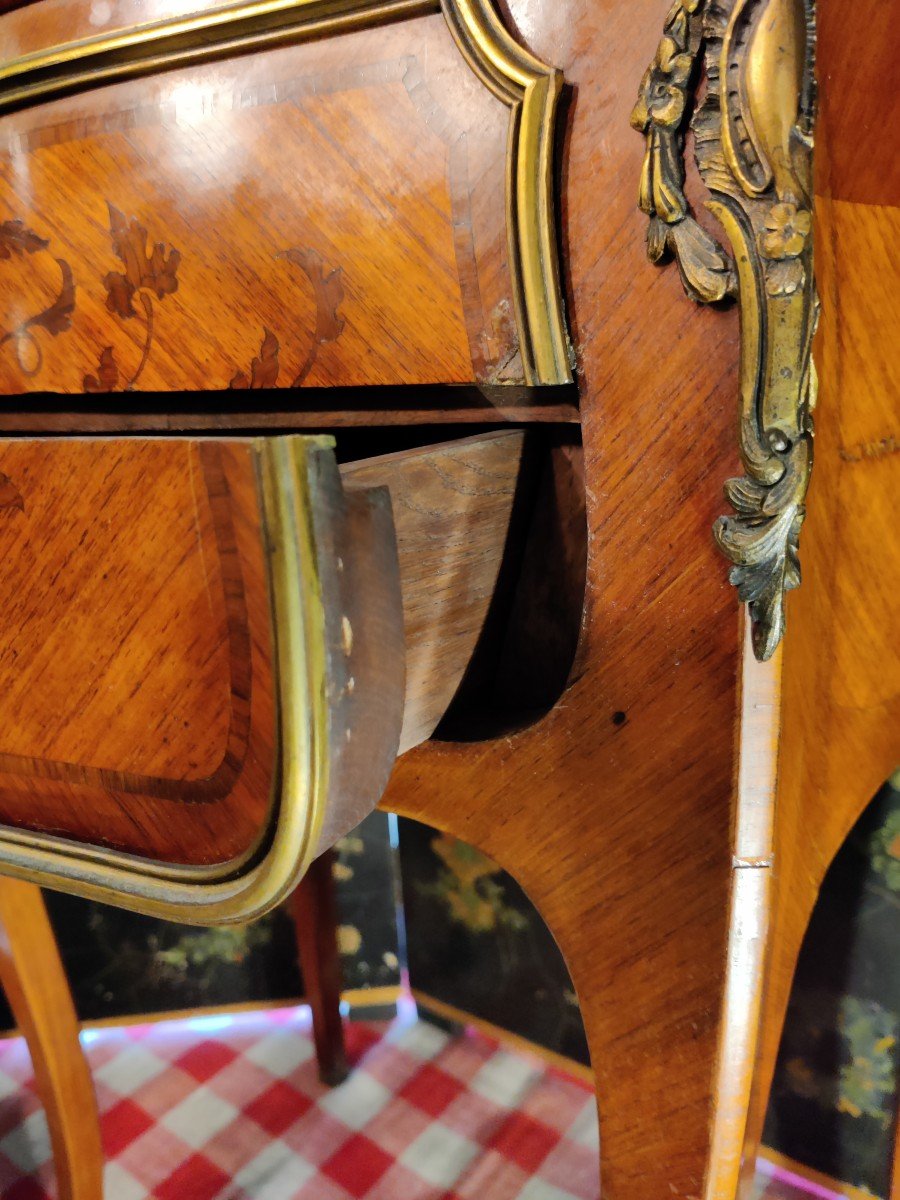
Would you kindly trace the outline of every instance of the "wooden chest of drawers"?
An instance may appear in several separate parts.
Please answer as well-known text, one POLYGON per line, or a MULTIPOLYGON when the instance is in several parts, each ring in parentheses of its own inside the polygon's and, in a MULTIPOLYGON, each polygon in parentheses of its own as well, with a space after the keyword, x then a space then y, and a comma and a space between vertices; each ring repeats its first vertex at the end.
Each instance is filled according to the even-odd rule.
POLYGON ((815 14, 805 0, 569 0, 247 0, 38 0, 0 15, 0 519, 0 868, 12 874, 194 919, 231 920, 278 900, 319 846, 377 802, 468 838, 514 873, 545 916, 572 969, 592 1053, 601 1113, 604 1197, 733 1197, 754 1152, 793 965, 822 874, 853 819, 900 756, 893 497, 896 487, 895 239, 900 190, 888 131, 898 103, 889 61, 897 4, 819 2, 819 160, 812 180, 815 14), (799 578, 798 542, 812 460, 814 241, 823 302, 816 454, 799 578), (742 618, 720 548, 751 614, 742 618))

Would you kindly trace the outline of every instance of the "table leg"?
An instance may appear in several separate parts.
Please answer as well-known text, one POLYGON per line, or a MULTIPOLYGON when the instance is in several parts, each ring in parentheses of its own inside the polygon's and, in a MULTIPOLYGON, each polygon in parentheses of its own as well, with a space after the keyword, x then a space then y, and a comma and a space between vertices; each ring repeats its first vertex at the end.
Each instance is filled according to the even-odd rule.
POLYGON ((88 1065, 78 1040, 78 1025, 71 995, 40 890, 35 885, 4 878, 0 880, 0 981, 20 1030, 25 1036, 32 1060, 39 1093, 47 1115, 60 1200, 98 1200, 102 1195, 103 1160, 96 1100, 88 1065))

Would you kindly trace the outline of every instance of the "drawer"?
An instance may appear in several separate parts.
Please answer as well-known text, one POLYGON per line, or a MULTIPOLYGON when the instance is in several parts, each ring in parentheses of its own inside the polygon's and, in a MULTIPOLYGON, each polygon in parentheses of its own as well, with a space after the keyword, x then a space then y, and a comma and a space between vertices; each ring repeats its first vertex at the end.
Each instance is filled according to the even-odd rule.
POLYGON ((287 436, 256 438, 23 438, 0 441, 0 606, 0 869, 45 884, 172 918, 203 923, 246 919, 275 904, 292 887, 313 857, 358 822, 380 799, 397 754, 429 737, 455 694, 484 628, 508 539, 523 454, 523 434, 512 430, 338 465, 331 438, 287 436))
POLYGON ((73 0, 41 0, 0 19, 0 392, 77 394, 359 387, 383 384, 562 385, 573 378, 559 286, 553 208, 553 131, 562 75, 515 45, 488 4, 420 0, 278 1, 274 3, 168 3, 150 23, 132 0, 96 5, 73 0))

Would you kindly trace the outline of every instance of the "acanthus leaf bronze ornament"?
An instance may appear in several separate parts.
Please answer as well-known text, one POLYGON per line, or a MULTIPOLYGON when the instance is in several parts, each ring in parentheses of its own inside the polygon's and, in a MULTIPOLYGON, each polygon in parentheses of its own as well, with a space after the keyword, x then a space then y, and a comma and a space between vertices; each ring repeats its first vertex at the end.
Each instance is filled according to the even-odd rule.
POLYGON ((728 481, 725 489, 736 515, 720 517, 713 530, 717 544, 733 564, 730 577, 751 613, 754 652, 762 661, 771 657, 784 631, 784 593, 800 584, 798 542, 812 462, 812 418, 817 384, 810 351, 818 309, 812 265, 811 169, 815 92, 814 68, 815 0, 674 0, 655 59, 644 77, 631 122, 647 139, 638 203, 649 219, 648 255, 657 262, 668 252, 676 257, 687 294, 698 302, 715 302, 737 294, 741 313, 740 448, 746 476, 728 481), (692 119, 697 165, 712 197, 706 205, 723 226, 734 256, 732 261, 690 213, 684 194, 684 138, 703 59, 707 90, 692 119))

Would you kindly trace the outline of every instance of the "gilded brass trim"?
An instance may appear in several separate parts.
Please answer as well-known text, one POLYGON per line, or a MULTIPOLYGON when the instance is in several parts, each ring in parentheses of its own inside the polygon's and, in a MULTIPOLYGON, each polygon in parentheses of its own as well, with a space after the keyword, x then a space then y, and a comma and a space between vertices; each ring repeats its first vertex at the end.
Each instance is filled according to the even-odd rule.
POLYGON ((212 10, 130 26, 120 30, 53 46, 0 64, 0 111, 49 99, 54 95, 238 52, 264 48, 278 42, 296 42, 336 33, 358 26, 370 26, 439 11, 438 0, 241 0, 212 10))
POLYGON ((563 84, 562 73, 533 56, 511 37, 488 0, 443 0, 444 16, 464 56, 484 84, 511 109, 507 163, 507 228, 523 365, 527 384, 555 384, 572 382, 572 353, 567 334, 560 283, 554 210, 554 139, 558 102, 563 84))
POLYGON ((800 584, 798 545, 813 457, 812 420, 817 384, 810 350, 818 310, 812 259, 812 136, 815 108, 815 0, 676 0, 668 15, 654 62, 645 74, 631 121, 647 140, 638 204, 648 217, 647 248, 652 261, 675 257, 688 296, 699 302, 714 302, 738 295, 741 320, 740 409, 739 437, 745 477, 728 481, 725 491, 737 515, 719 518, 713 530, 717 544, 734 565, 729 576, 751 613, 754 652, 762 661, 771 657, 784 632, 784 593, 800 584), (684 136, 703 54, 707 80, 706 94, 692 119, 698 167, 712 195, 707 205, 723 226, 734 256, 733 261, 691 214, 685 196, 684 136))
POLYGON ((144 24, 51 47, 0 64, 0 112, 47 100, 62 94, 190 63, 442 11, 461 52, 480 79, 510 110, 507 164, 506 201, 510 268, 525 381, 529 386, 572 382, 573 357, 567 334, 559 275, 554 208, 554 139, 557 108, 563 81, 560 71, 541 62, 510 37, 489 0, 245 0, 213 10, 144 24))
MULTIPOLYGON (((330 770, 338 734, 327 702, 329 678, 326 607, 323 598, 323 564, 313 524, 312 476, 320 467, 316 456, 330 455, 331 439, 310 437, 258 438, 254 447, 258 462, 264 534, 269 548, 268 565, 274 629, 278 718, 276 797, 272 809, 272 826, 257 858, 204 868, 162 864, 45 835, 0 828, 0 863, 5 874, 159 917, 203 925, 239 922, 264 914, 289 893, 314 857, 320 827, 333 783, 330 770)), ((337 467, 330 461, 337 488, 337 467)))

